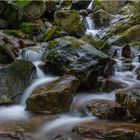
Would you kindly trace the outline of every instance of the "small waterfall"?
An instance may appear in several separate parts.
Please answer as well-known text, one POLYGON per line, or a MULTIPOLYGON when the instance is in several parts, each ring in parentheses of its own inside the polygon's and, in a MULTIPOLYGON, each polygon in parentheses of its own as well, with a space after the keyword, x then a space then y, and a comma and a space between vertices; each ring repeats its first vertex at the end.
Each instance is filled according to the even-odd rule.
POLYGON ((58 79, 58 77, 54 77, 49 75, 45 75, 43 71, 40 69, 39 65, 43 63, 41 61, 37 61, 35 62, 34 63, 34 64, 36 68, 37 74, 36 78, 30 86, 25 90, 21 99, 21 104, 25 106, 26 105, 26 101, 31 94, 36 88, 40 86, 51 82, 57 79, 58 79))

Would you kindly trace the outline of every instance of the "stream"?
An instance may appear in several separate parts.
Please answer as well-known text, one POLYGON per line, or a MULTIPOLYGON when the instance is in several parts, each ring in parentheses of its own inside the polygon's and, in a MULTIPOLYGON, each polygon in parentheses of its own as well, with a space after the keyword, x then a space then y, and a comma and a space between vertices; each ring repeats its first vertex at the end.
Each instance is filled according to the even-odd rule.
MULTIPOLYGON (((95 92, 87 93, 77 93, 73 100, 73 101, 69 110, 67 113, 63 113, 55 116, 49 119, 44 115, 36 115, 28 111, 26 111, 26 101, 33 91, 41 85, 49 83, 59 78, 59 77, 54 76, 49 74, 46 75, 43 71, 40 66, 44 64, 41 60, 42 52, 38 51, 33 51, 26 49, 27 50, 22 50, 20 58, 32 61, 36 68, 36 76, 32 82, 29 86, 24 92, 19 105, 14 105, 6 107, 0 107, 0 122, 5 122, 10 121, 12 125, 14 123, 13 122, 21 125, 23 121, 26 125, 30 124, 31 126, 32 127, 27 129, 33 129, 35 133, 35 137, 36 137, 40 138, 36 140, 46 140, 45 137, 47 136, 49 140, 53 139, 53 138, 58 135, 56 134, 69 136, 70 134, 71 129, 78 124, 86 123, 90 122, 88 123, 99 121, 99 119, 91 114, 86 110, 86 106, 85 106, 87 102, 93 99, 104 99, 115 100, 115 95, 114 91, 113 91, 109 93, 93 93, 95 92), (36 126, 34 123, 36 123, 37 122, 36 126)), ((110 78, 121 81, 129 85, 129 87, 135 86, 136 84, 140 84, 139 80, 137 80, 136 76, 135 69, 140 66, 140 64, 138 61, 138 53, 137 49, 132 50, 133 61, 132 64, 135 68, 131 71, 127 70, 122 70, 123 65, 122 60, 121 52, 121 48, 118 48, 117 55, 115 59, 117 63, 115 65, 115 75, 110 78)), ((91 35, 94 36, 101 30, 99 29, 95 29, 95 26, 91 16, 89 15, 86 19, 87 28, 86 33, 91 35)), ((78 137, 72 136, 76 140, 80 139, 80 137, 76 138, 78 137)), ((92 3, 88 6, 90 10, 90 7, 92 3)))

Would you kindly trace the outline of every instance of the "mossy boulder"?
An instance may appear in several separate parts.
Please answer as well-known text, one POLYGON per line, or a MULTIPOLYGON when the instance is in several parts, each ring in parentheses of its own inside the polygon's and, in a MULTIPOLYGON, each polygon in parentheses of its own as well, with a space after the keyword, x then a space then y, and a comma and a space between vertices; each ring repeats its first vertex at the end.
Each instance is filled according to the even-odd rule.
POLYGON ((113 101, 109 100, 102 99, 102 100, 97 99, 95 100, 91 100, 87 105, 88 110, 94 114, 92 115, 94 115, 102 119, 116 119, 120 118, 125 115, 126 115, 126 109, 119 104, 113 101))
POLYGON ((132 88, 117 91, 116 96, 116 101, 125 106, 126 106, 130 113, 133 117, 139 120, 140 118, 140 96, 139 92, 140 94, 140 89, 138 88, 134 88, 136 87, 132 88))
POLYGON ((93 14, 93 18, 96 26, 99 27, 105 26, 109 25, 109 24, 113 17, 112 16, 112 15, 105 11, 106 10, 101 9, 97 11, 93 14))
POLYGON ((109 1, 95 0, 93 3, 93 11, 96 11, 100 9, 103 9, 108 12, 112 14, 117 14, 115 13, 119 12, 119 9, 120 11, 122 7, 126 5, 126 1, 121 1, 117 0, 113 1, 109 1))
POLYGON ((122 44, 138 41, 140 41, 140 25, 137 25, 133 26, 122 33, 121 33, 119 38, 114 42, 112 43, 115 44, 122 44))
POLYGON ((67 74, 69 74, 74 75, 80 79, 83 86, 84 87, 93 87, 96 81, 98 76, 104 75, 108 76, 108 75, 112 74, 112 60, 106 55, 102 52, 98 50, 92 46, 83 41, 84 40, 77 39, 74 37, 66 36, 64 37, 58 38, 52 41, 48 42, 47 46, 46 47, 46 51, 44 55, 44 61, 46 62, 47 70, 55 74, 59 74, 62 75, 66 73, 67 74))
POLYGON ((46 33, 45 33, 43 37, 43 41, 49 41, 59 37, 61 37, 67 34, 67 33, 63 31, 57 26, 53 26, 49 28, 48 29, 46 33))
POLYGON ((77 11, 71 10, 61 10, 63 11, 59 11, 55 12, 54 20, 54 24, 60 27, 64 30, 69 33, 69 35, 75 36, 78 37, 82 37, 80 36, 84 35, 86 29, 84 23, 81 19, 80 15, 77 11))
POLYGON ((42 86, 38 89, 35 90, 28 99, 27 102, 27 109, 34 112, 49 113, 54 114, 68 111, 72 100, 76 91, 77 91, 79 85, 79 81, 76 77, 72 76, 64 76, 55 81, 46 85, 42 86))
POLYGON ((108 42, 104 40, 96 37, 94 37, 90 35, 84 35, 81 39, 92 46, 93 46, 97 49, 103 51, 105 53, 109 52, 107 51, 110 50, 111 46, 107 43, 108 42))
POLYGON ((25 60, 15 60, 11 65, 0 69, 0 104, 6 104, 17 103, 22 95, 24 91, 27 87, 29 84, 30 79, 35 69, 34 65, 30 62, 25 60))

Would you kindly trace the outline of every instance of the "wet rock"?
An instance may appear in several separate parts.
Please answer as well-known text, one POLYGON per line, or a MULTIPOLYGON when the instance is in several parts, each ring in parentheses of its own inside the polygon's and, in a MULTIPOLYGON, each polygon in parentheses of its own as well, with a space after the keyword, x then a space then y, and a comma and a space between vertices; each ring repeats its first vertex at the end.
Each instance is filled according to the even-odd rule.
POLYGON ((86 29, 84 23, 81 19, 80 15, 77 11, 71 10, 65 10, 61 11, 57 11, 55 14, 54 19, 54 24, 60 27, 67 32, 68 32, 69 35, 80 37, 83 35, 84 35, 86 29))
POLYGON ((112 14, 116 14, 119 10, 121 10, 122 7, 126 5, 126 1, 117 1, 119 0, 113 1, 109 1, 95 0, 93 3, 93 11, 95 11, 99 9, 103 9, 108 12, 112 14))
POLYGON ((49 84, 45 85, 34 91, 33 92, 29 98, 28 97, 27 104, 27 109, 34 112, 50 113, 54 114, 62 112, 64 112, 68 111, 71 102, 77 89, 79 85, 79 81, 76 77, 72 76, 64 76, 59 79, 49 84))
POLYGON ((113 128, 110 130, 104 130, 95 128, 91 128, 86 126, 87 127, 83 126, 76 126, 76 127, 72 129, 72 133, 73 132, 77 134, 80 134, 82 137, 87 138, 94 138, 106 140, 137 140, 137 131, 136 133, 135 129, 119 128, 113 128))
POLYGON ((22 96, 23 92, 27 87, 29 84, 30 79, 32 75, 35 71, 34 72, 35 68, 34 66, 31 62, 24 60, 15 60, 11 65, 0 69, 0 104, 9 104, 13 103, 18 102, 20 97, 22 96))
POLYGON ((123 129, 119 128, 121 129, 114 129, 110 131, 105 133, 105 138, 103 139, 108 140, 136 140, 135 137, 135 132, 136 131, 127 129, 123 129))
POLYGON ((121 53, 122 57, 126 58, 130 58, 131 60, 131 50, 130 46, 126 44, 126 45, 123 46, 122 51, 122 55, 121 53))
POLYGON ((112 92, 113 90, 120 89, 128 87, 129 86, 125 83, 121 81, 112 79, 108 79, 104 81, 102 85, 102 91, 105 92, 112 92))
POLYGON ((102 119, 118 119, 125 115, 126 115, 126 109, 119 104, 113 101, 109 100, 102 100, 104 99, 100 100, 97 99, 95 100, 90 101, 87 105, 88 110, 94 114, 92 115, 94 115, 102 119))
POLYGON ((82 1, 80 0, 73 0, 72 2, 71 9, 79 10, 83 9, 87 9, 91 1, 91 0, 82 1))
POLYGON ((73 132, 82 136, 82 137, 91 138, 96 138, 103 139, 104 137, 104 132, 100 130, 91 128, 89 128, 82 126, 77 126, 73 128, 72 131, 73 132))
POLYGON ((94 21, 96 26, 99 27, 105 26, 109 25, 109 24, 112 19, 112 15, 105 11, 106 10, 101 9, 97 11, 93 14, 94 21))
POLYGON ((67 33, 63 31, 58 27, 57 26, 53 26, 51 27, 50 27, 44 35, 43 37, 43 41, 49 41, 54 39, 60 37, 67 35, 67 33))
POLYGON ((131 115, 137 119, 140 119, 140 96, 139 92, 140 94, 140 89, 138 88, 129 88, 131 89, 121 90, 116 93, 116 101, 125 106, 126 106, 129 111, 131 115))
POLYGON ((65 36, 66 37, 59 38, 52 41, 46 46, 46 52, 44 55, 44 60, 46 61, 47 71, 52 72, 55 74, 59 74, 63 75, 64 73, 74 75, 79 78, 83 87, 93 87, 96 81, 97 81, 97 77, 102 75, 107 76, 108 76, 112 73, 109 72, 112 67, 112 62, 110 58, 106 55, 100 51, 97 50, 92 46, 88 44, 81 40, 77 39, 73 37, 65 36), (108 69, 108 73, 107 71, 108 69))

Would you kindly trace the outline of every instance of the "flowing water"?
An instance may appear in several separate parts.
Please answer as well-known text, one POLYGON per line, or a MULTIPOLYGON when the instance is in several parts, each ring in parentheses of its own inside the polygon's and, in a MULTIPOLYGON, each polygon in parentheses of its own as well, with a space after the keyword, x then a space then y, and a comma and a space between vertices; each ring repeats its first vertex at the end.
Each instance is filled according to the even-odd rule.
MULTIPOLYGON (((92 121, 96 121, 97 119, 96 117, 92 115, 86 110, 86 106, 85 106, 87 102, 93 99, 104 99, 115 100, 115 96, 114 92, 109 92, 111 93, 77 93, 72 102, 70 109, 67 113, 59 114, 56 118, 51 120, 47 122, 43 122, 43 125, 39 126, 37 131, 42 134, 49 135, 56 130, 58 131, 56 132, 63 131, 61 132, 69 131, 73 126, 82 122, 92 121)), ((0 120, 6 121, 9 120, 17 121, 18 120, 29 120, 32 115, 31 113, 25 110, 26 106, 26 101, 32 92, 34 90, 40 86, 41 85, 49 83, 59 78, 48 74, 47 76, 43 71, 40 66, 44 63, 41 61, 42 53, 41 51, 34 51, 26 49, 27 50, 22 51, 20 59, 21 58, 23 58, 32 61, 36 68, 36 76, 35 78, 29 87, 25 90, 21 99, 21 103, 19 105, 15 105, 7 107, 1 107, 0 110, 0 120)), ((138 61, 138 51, 135 49, 132 50, 133 61, 132 64, 135 68, 131 71, 128 70, 122 71, 123 63, 121 59, 121 48, 119 48, 117 53, 115 69, 115 75, 111 77, 114 79, 119 80, 126 83, 130 86, 132 86, 139 82, 136 77, 136 73, 135 71, 139 66, 140 68, 140 64, 138 61)), ((90 16, 86 18, 87 22, 87 34, 90 34, 94 36, 100 31, 96 30, 93 21, 93 20, 90 16)), ((89 7, 90 8, 92 4, 92 2, 89 7)))

